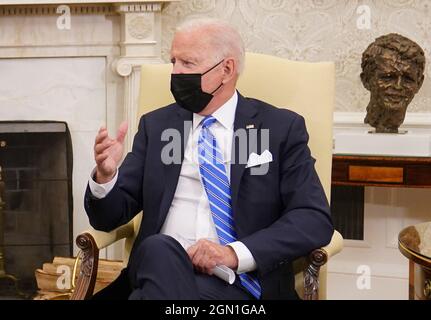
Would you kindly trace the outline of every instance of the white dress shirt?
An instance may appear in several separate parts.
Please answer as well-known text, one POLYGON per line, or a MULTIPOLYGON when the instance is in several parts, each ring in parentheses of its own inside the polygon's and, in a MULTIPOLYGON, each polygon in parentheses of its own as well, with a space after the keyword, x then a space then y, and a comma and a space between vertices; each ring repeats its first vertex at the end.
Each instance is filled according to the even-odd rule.
MULTIPOLYGON (((208 199, 202 183, 198 162, 198 140, 201 128, 201 122, 205 117, 194 113, 192 129, 189 134, 177 187, 168 213, 160 232, 173 237, 186 249, 200 239, 206 239, 220 244, 210 209, 208 199)), ((217 141, 218 146, 222 151, 227 175, 230 180, 231 151, 233 135, 233 128, 236 108, 238 100, 237 92, 222 106, 211 115, 217 120, 210 128, 217 141)), ((256 269, 256 263, 249 249, 240 240, 229 244, 235 252, 238 258, 238 274, 252 271, 256 269)), ((118 172, 112 180, 105 184, 97 184, 93 179, 94 169, 89 181, 90 190, 95 197, 100 199, 105 197, 112 189, 118 177, 118 172)))

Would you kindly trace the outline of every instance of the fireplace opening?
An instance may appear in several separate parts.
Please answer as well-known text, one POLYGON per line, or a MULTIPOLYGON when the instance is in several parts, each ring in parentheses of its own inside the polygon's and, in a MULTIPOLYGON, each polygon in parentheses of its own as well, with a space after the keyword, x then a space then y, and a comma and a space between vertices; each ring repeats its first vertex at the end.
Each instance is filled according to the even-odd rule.
POLYGON ((0 299, 10 297, 32 298, 37 291, 37 286, 34 273, 42 264, 53 260, 54 256, 72 256, 73 227, 72 174, 72 150, 70 133, 66 123, 49 121, 44 122, 22 121, 18 122, 0 121, 0 253, 0 299))

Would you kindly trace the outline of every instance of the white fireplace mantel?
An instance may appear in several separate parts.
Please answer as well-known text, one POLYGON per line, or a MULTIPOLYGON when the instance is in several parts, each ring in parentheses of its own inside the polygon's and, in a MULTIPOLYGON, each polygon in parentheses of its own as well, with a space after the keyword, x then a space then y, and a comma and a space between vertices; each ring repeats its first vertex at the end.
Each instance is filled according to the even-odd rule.
MULTIPOLYGON (((136 132, 136 118, 140 72, 140 65, 144 63, 162 63, 161 54, 161 17, 163 6, 171 2, 176 2, 181 0, 137 0, 133 1, 121 0, 112 1, 100 0, 34 0, 30 1, 16 0, 0 1, 0 16, 14 17, 31 16, 60 16, 64 11, 64 5, 68 6, 72 23, 71 34, 78 28, 77 24, 80 16, 89 15, 102 15, 109 16, 116 15, 120 16, 119 40, 117 44, 120 49, 120 54, 110 56, 110 68, 118 75, 124 78, 124 97, 123 101, 124 117, 129 123, 130 132, 136 132)), ((19 43, 12 45, 8 43, 2 43, 6 48, 30 48, 34 50, 39 49, 38 55, 45 56, 39 51, 44 51, 53 44, 40 44, 36 41, 29 43, 19 43)), ((84 43, 62 44, 58 50, 59 54, 67 47, 82 48, 84 43)), ((89 43, 85 44, 92 51, 101 46, 101 40, 96 39, 89 43)), ((131 134, 126 137, 127 145, 131 145, 131 134)))
POLYGON ((57 5, 64 4, 104 4, 111 4, 134 3, 138 3, 136 4, 145 3, 167 3, 175 1, 180 1, 178 0, 137 0, 133 1, 127 0, 118 0, 114 1, 98 0, 65 0, 67 1, 59 0, 34 0, 30 1, 20 0, 8 0, 10 1, 5 0, 0 2, 0 6, 5 5, 34 5, 57 4, 57 5))
POLYGON ((22 1, 18 0, 6 1, 0 1, 0 16, 21 15, 50 15, 59 13, 59 10, 65 6, 68 6, 71 14, 113 14, 121 12, 161 11, 163 5, 172 2, 181 1, 179 0, 137 0, 133 1, 127 0, 108 1, 96 0, 89 1, 81 0, 71 0, 67 1, 57 0, 44 0, 22 1))

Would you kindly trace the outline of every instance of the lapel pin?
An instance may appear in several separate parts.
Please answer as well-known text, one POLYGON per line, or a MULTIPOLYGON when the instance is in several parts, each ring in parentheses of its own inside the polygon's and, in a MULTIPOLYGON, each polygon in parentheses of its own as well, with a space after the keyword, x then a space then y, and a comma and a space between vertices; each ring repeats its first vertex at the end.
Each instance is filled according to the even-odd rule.
POLYGON ((246 129, 254 129, 255 128, 254 124, 250 124, 246 126, 246 129))

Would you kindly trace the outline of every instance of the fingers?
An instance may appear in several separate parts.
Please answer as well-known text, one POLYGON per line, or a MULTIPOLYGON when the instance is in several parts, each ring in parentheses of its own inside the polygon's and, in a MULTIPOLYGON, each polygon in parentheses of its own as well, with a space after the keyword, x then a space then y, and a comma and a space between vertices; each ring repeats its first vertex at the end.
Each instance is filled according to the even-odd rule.
MULTIPOLYGON (((128 124, 126 121, 122 122, 118 130, 116 140, 121 143, 123 143, 128 129, 128 124)), ((95 145, 100 144, 108 137, 108 132, 106 127, 102 126, 99 130, 95 140, 95 145)))
POLYGON ((112 141, 109 137, 108 134, 106 127, 102 126, 99 131, 95 139, 94 150, 94 158, 96 163, 99 168, 103 163, 109 156, 109 154, 104 151, 112 145, 112 141))
POLYGON ((102 127, 101 127, 95 139, 95 144, 99 144, 100 143, 105 139, 106 139, 107 136, 108 138, 108 132, 106 128, 102 127))
POLYGON ((104 154, 100 154, 95 157, 95 159, 97 166, 99 166, 103 164, 103 162, 110 156, 106 153, 102 153, 104 154))
POLYGON ((99 131, 95 139, 94 149, 95 157, 100 154, 104 152, 104 151, 115 143, 115 140, 111 139, 108 134, 107 128, 103 125, 99 130, 99 131))
POLYGON ((199 271, 203 273, 209 274, 211 275, 218 262, 221 261, 222 255, 221 257, 220 245, 214 243, 209 241, 204 240, 200 240, 193 246, 189 248, 188 253, 191 260, 195 268, 199 271))
POLYGON ((192 262, 196 269, 201 272, 204 272, 203 267, 201 264, 201 261, 204 256, 205 253, 203 249, 201 247, 196 253, 193 258, 192 262))
POLYGON ((189 247, 187 251, 188 254, 190 258, 190 260, 193 260, 193 258, 196 252, 197 252, 198 247, 197 245, 193 245, 189 247))
POLYGON ((116 141, 112 140, 108 137, 107 137, 100 143, 95 145, 94 150, 96 154, 97 155, 102 153, 107 149, 112 146, 115 142, 116 141))
POLYGON ((201 260, 201 264, 200 265, 203 271, 201 272, 211 275, 213 274, 213 271, 217 264, 216 263, 213 257, 211 257, 208 255, 207 255, 201 260))
MULTIPOLYGON (((109 137, 106 127, 102 126, 99 130, 99 131, 95 139, 94 149, 95 155, 95 157, 100 154, 102 153, 108 148, 113 145, 116 141, 110 138, 109 137)), ((117 141, 122 144, 124 141, 127 131, 128 126, 127 122, 123 122, 120 126, 117 135, 117 141)))
POLYGON ((119 128, 117 133, 117 137, 116 140, 122 144, 124 141, 125 137, 127 133, 128 127, 128 125, 126 121, 125 121, 123 122, 122 122, 119 128))

